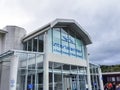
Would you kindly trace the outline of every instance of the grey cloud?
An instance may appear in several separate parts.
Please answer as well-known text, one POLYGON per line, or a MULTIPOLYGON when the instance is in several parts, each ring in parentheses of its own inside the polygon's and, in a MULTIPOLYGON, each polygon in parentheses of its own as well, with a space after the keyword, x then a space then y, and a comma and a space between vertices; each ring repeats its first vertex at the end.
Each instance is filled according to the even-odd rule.
POLYGON ((92 38, 93 44, 88 46, 90 54, 90 60, 96 63, 101 64, 110 64, 115 63, 113 64, 119 63, 120 50, 119 46, 120 46, 119 40, 120 42, 120 20, 119 18, 120 14, 119 9, 120 11, 120 4, 119 6, 120 1, 118 0, 51 0, 15 0, 11 1, 7 0, 5 4, 7 8, 12 7, 9 9, 19 8, 28 14, 28 15, 33 17, 35 19, 34 20, 25 25, 21 25, 29 32, 30 32, 55 19, 56 18, 70 18, 74 19, 89 33, 92 38))

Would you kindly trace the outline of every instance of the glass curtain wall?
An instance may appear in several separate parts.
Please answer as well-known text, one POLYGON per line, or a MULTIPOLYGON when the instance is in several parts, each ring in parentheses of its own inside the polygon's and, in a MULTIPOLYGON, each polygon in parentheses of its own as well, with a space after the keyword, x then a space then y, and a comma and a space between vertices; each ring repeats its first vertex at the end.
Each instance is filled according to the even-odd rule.
POLYGON ((99 67, 95 65, 91 64, 90 63, 90 68, 91 80, 92 90, 100 90, 100 85, 99 74, 98 69, 99 67))
POLYGON ((16 52, 15 54, 19 56, 19 64, 18 69, 17 84, 17 89, 15 90, 43 90, 43 54, 38 53, 34 53, 28 52, 30 53, 26 52, 16 52))
POLYGON ((42 35, 39 35, 23 43, 24 47, 24 50, 29 51, 39 52, 43 52, 44 47, 43 43, 44 45, 44 37, 43 39, 44 35, 45 34, 40 34, 42 35))
POLYGON ((49 62, 49 90, 86 90, 86 85, 88 84, 87 80, 86 67, 83 67, 71 65, 59 63, 53 62, 49 62))
POLYGON ((49 43, 53 42, 52 43, 52 52, 56 54, 59 54, 68 56, 77 58, 86 59, 84 53, 85 55, 85 46, 82 40, 77 33, 72 30, 68 29, 70 28, 65 27, 63 28, 53 28, 47 32, 50 34, 52 35, 50 35, 52 39, 49 39, 52 41, 50 42, 49 43))

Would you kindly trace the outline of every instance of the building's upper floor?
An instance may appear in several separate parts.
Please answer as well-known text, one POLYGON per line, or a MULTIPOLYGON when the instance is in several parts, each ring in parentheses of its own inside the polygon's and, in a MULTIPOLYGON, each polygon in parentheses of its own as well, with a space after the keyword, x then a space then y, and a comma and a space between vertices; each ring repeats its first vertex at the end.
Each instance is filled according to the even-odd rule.
POLYGON ((30 34, 26 36, 26 31, 22 28, 15 26, 8 26, 4 28, 4 29, 0 31, 0 53, 4 52, 11 49, 15 49, 22 50, 38 52, 45 52, 52 53, 60 55, 68 56, 76 58, 86 59, 87 52, 86 49, 86 45, 91 44, 91 40, 87 32, 84 30, 82 28, 76 21, 69 19, 57 19, 52 22, 35 31, 30 34))

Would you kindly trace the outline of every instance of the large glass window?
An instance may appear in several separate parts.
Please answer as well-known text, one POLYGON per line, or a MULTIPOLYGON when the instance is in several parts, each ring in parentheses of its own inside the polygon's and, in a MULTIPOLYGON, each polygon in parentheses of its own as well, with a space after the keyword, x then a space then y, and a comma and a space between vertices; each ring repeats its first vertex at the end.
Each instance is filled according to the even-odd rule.
POLYGON ((78 37, 74 31, 70 30, 68 30, 70 29, 66 27, 64 28, 53 28, 51 32, 52 36, 51 35, 52 39, 52 52, 57 54, 61 54, 64 55, 78 58, 85 59, 84 54, 85 53, 84 50, 84 45, 82 41, 81 42, 80 37, 78 37))
POLYGON ((23 43, 24 44, 24 48, 22 49, 29 51, 42 52, 43 52, 44 48, 44 39, 43 41, 44 37, 43 35, 45 34, 41 34, 41 35, 35 37, 23 43))
POLYGON ((78 72, 84 69, 86 72, 86 68, 85 67, 81 67, 67 64, 53 62, 49 62, 49 90, 86 90, 87 81, 86 77, 87 79, 87 76, 85 72, 78 72))
POLYGON ((15 54, 19 56, 19 64, 18 69, 17 84, 17 89, 15 90, 43 90, 43 54, 38 53, 18 52, 15 54))

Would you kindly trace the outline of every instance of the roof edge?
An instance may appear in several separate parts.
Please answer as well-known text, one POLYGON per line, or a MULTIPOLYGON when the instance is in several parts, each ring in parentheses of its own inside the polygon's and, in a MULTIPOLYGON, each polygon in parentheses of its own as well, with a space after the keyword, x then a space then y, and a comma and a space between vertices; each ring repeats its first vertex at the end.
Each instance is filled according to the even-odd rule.
POLYGON ((45 29, 48 28, 52 28, 53 27, 58 23, 69 23, 67 24, 71 23, 69 24, 75 24, 78 28, 82 29, 81 30, 84 34, 85 39, 86 38, 85 42, 86 40, 86 45, 93 43, 92 42, 90 35, 77 23, 74 19, 62 19, 58 18, 49 23, 34 31, 29 34, 22 39, 24 40, 31 37, 33 35, 43 30, 46 31, 45 29))
POLYGON ((2 29, 0 29, 0 33, 4 34, 8 33, 8 32, 2 29))

